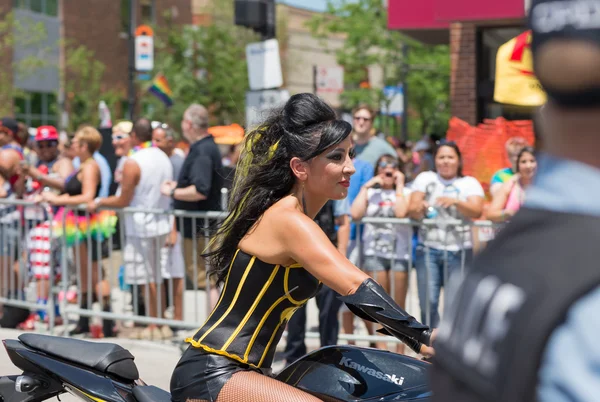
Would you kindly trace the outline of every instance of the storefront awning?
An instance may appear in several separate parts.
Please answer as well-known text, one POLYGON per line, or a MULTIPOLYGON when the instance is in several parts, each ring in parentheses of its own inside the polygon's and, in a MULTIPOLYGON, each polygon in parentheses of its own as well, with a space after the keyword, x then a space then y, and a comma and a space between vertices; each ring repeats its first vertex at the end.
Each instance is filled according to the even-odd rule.
POLYGON ((443 43, 448 41, 448 30, 450 22, 461 21, 470 21, 483 22, 522 19, 527 15, 525 11, 527 0, 503 0, 499 1, 467 0, 420 0, 416 2, 412 0, 388 0, 388 28, 402 31, 419 40, 429 43, 443 43))

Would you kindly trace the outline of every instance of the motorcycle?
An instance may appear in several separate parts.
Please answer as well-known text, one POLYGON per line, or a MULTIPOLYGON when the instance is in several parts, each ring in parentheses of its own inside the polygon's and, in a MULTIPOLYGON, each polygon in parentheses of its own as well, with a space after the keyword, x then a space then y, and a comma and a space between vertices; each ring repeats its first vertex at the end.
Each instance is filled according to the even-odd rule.
MULTIPOLYGON (((29 333, 20 335, 17 340, 3 340, 4 346, 12 362, 21 370, 23 374, 0 377, 0 396, 3 402, 32 402, 43 401, 68 392, 88 402, 171 402, 171 397, 168 392, 148 384, 141 380, 132 354, 120 345, 29 333)), ((406 356, 375 349, 343 345, 321 348, 303 357, 290 365, 274 378, 311 394, 324 401, 414 401, 425 402, 430 400, 431 394, 427 382, 427 374, 429 363, 406 356)))

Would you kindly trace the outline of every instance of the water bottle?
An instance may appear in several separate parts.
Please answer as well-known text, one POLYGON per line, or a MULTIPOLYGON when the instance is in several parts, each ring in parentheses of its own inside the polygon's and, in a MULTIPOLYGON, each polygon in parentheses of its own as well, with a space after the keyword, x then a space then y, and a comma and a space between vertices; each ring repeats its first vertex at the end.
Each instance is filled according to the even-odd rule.
POLYGON ((433 206, 429 206, 426 210, 426 218, 429 219, 433 219, 437 217, 439 213, 437 208, 433 206))

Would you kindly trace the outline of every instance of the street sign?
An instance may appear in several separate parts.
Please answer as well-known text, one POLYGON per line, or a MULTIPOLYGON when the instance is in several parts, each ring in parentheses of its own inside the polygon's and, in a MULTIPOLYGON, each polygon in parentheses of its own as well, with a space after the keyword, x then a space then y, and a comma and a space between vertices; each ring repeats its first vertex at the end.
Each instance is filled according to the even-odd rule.
POLYGON ((264 41, 248 44, 246 48, 246 53, 248 68, 249 83, 250 89, 254 91, 278 88, 283 85, 283 81, 278 42, 276 38, 264 41))
POLYGON ((288 90, 265 90, 261 91, 250 91, 246 93, 246 129, 255 127, 263 121, 267 116, 267 112, 271 109, 282 106, 290 97, 288 90))
POLYGON ((322 67, 316 66, 315 79, 315 85, 317 94, 332 93, 342 93, 344 89, 344 72, 343 68, 338 66, 332 67, 322 67))
POLYGON ((402 86, 389 86, 384 88, 384 96, 386 100, 382 101, 380 111, 382 115, 395 116, 403 116, 404 97, 403 90, 402 86))
POLYGON ((153 31, 151 27, 146 25, 141 25, 136 29, 135 36, 135 67, 136 71, 146 72, 147 71, 152 71, 154 67, 154 52, 153 31))

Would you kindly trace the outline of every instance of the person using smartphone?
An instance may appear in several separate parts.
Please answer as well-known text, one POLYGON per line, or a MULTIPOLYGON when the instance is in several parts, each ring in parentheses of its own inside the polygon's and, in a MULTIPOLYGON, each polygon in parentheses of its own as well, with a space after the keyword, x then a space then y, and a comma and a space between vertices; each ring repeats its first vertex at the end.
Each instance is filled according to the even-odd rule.
MULTIPOLYGON (((362 267, 364 271, 368 272, 391 295, 391 282, 394 281, 394 293, 391 297, 404 309, 408 286, 409 253, 412 230, 411 225, 396 225, 389 223, 365 223, 362 237, 363 253, 365 257, 362 267)), ((407 216, 410 191, 404 184, 405 178, 397 158, 387 154, 380 157, 376 163, 375 168, 376 175, 362 187, 351 208, 351 215, 354 220, 359 220, 364 217, 403 218, 407 216)), ((396 352, 404 353, 404 344, 398 343, 396 352)), ((382 349, 387 349, 387 344, 383 342, 376 345, 382 349)))

